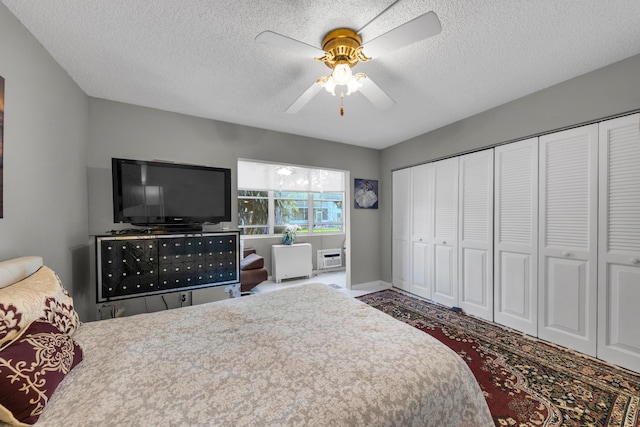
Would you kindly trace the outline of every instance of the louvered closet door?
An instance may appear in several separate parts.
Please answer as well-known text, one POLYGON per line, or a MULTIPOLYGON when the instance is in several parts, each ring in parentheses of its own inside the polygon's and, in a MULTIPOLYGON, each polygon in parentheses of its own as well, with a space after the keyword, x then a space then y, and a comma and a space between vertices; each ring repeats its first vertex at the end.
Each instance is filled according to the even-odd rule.
POLYGON ((598 125, 594 124, 540 137, 539 234, 539 291, 538 336, 542 338, 594 356, 596 352, 597 288, 597 183, 598 125))
POLYGON ((430 261, 430 244, 429 233, 433 219, 433 203, 432 199, 433 169, 431 164, 425 164, 411 168, 411 267, 411 282, 409 292, 431 299, 431 290, 429 276, 431 270, 430 261))
POLYGON ((459 157, 459 266, 458 273, 459 305, 465 312, 489 320, 493 320, 493 164, 494 155, 493 149, 491 149, 459 157))
POLYGON ((433 169, 434 191, 433 195, 434 215, 431 250, 432 271, 431 276, 433 285, 432 292, 432 300, 450 306, 458 306, 457 265, 457 235, 458 201, 458 157, 432 163, 433 169))
POLYGON ((410 194, 410 169, 402 169, 392 173, 392 213, 393 217, 392 222, 392 280, 393 286, 409 291, 410 273, 410 194))
POLYGON ((527 140, 496 147, 495 152, 494 205, 495 211, 494 250, 494 321, 534 336, 537 335, 537 283, 538 195, 538 137, 527 140))
POLYGON ((600 201, 598 311, 598 357, 640 373, 640 171, 640 114, 607 121, 600 124, 600 201))

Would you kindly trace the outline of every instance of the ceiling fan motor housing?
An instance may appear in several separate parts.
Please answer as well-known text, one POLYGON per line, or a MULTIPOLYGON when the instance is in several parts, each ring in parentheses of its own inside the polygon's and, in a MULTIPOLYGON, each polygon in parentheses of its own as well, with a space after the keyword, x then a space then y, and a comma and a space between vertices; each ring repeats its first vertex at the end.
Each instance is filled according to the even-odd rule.
POLYGON ((325 63, 328 67, 333 69, 339 63, 347 63, 351 68, 360 61, 365 62, 369 60, 362 52, 362 39, 355 31, 347 28, 340 28, 331 31, 325 36, 322 43, 322 47, 325 52, 324 56, 317 59, 325 63))

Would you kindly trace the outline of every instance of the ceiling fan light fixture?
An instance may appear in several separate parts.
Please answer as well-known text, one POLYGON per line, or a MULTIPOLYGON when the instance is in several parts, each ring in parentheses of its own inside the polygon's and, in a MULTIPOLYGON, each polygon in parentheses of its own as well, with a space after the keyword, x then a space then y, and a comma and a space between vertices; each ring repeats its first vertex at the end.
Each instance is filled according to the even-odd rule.
POLYGON ((335 92, 336 82, 332 75, 329 75, 329 76, 319 79, 318 82, 325 90, 335 96, 335 92))
POLYGON ((286 177, 290 176, 293 172, 292 168, 287 166, 281 166, 276 169, 276 173, 281 177, 286 177))
MULTIPOLYGON (((316 59, 324 63, 333 70, 329 76, 322 77, 316 81, 323 88, 334 96, 336 95, 335 90, 337 86, 346 86, 346 95, 349 95, 356 92, 363 86, 359 79, 367 77, 361 73, 354 75, 351 68, 359 62, 365 62, 370 59, 362 53, 362 39, 355 31, 347 28, 338 28, 328 33, 323 40, 322 47, 325 53, 322 57, 316 59)), ((341 100, 345 94, 344 90, 340 91, 341 100)), ((341 103, 341 115, 344 115, 344 108, 341 103)))
POLYGON ((342 83, 337 80, 332 73, 331 75, 323 77, 317 80, 317 83, 328 92, 335 96, 335 90, 337 86, 347 86, 347 91, 346 96, 356 92, 361 88, 363 84, 360 80, 367 77, 364 73, 352 74, 346 82, 342 83))
POLYGON ((365 62, 370 59, 362 53, 362 39, 355 31, 347 28, 338 28, 328 33, 323 40, 322 47, 324 54, 322 57, 316 59, 324 63, 330 68, 335 69, 338 64, 345 63, 352 67, 359 62, 365 62))
MULTIPOLYGON (((385 111, 395 105, 394 101, 368 77, 363 74, 353 75, 352 68, 360 62, 366 62, 373 58, 437 35, 442 31, 442 26, 436 14, 432 11, 423 14, 394 28, 363 44, 359 32, 349 28, 337 28, 327 33, 322 42, 321 48, 269 31, 262 32, 255 38, 260 42, 312 57, 323 63, 332 70, 330 75, 320 77, 309 87, 287 108, 286 112, 292 114, 299 112, 323 88, 334 95, 337 86, 346 86, 347 95, 358 91, 381 111, 385 111), (369 58, 363 53, 363 48, 370 56, 369 58)), ((360 33, 399 2, 397 0, 362 27, 360 33)), ((341 114, 345 114, 342 102, 345 91, 340 90, 341 114)))
POLYGON ((359 79, 366 78, 366 75, 362 73, 359 73, 355 75, 351 77, 351 78, 347 84, 348 91, 347 91, 346 95, 349 95, 358 91, 362 86, 362 82, 358 81, 361 80, 359 79))
POLYGON ((342 61, 336 64, 331 75, 337 86, 338 85, 348 85, 353 76, 352 72, 351 67, 346 61, 342 61))

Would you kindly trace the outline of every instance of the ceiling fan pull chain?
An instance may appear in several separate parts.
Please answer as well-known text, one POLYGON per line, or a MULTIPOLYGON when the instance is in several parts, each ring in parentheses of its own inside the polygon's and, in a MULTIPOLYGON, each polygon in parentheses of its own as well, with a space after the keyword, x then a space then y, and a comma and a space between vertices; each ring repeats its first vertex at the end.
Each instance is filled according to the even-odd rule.
POLYGON ((343 116, 344 116, 344 107, 343 103, 344 97, 344 93, 345 92, 341 91, 340 96, 341 103, 340 108, 340 115, 343 116))

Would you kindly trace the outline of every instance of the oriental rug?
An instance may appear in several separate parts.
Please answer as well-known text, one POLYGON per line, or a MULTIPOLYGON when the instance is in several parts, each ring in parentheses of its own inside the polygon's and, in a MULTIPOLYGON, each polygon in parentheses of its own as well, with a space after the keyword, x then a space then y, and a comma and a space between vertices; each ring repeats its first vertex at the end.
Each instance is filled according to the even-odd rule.
POLYGON ((639 407, 640 403, 640 375, 565 348, 551 344, 499 325, 457 312, 429 301, 394 290, 385 290, 357 297, 362 301, 388 314, 437 338, 464 359, 474 374, 484 394, 496 426, 607 426, 640 427, 639 407))

